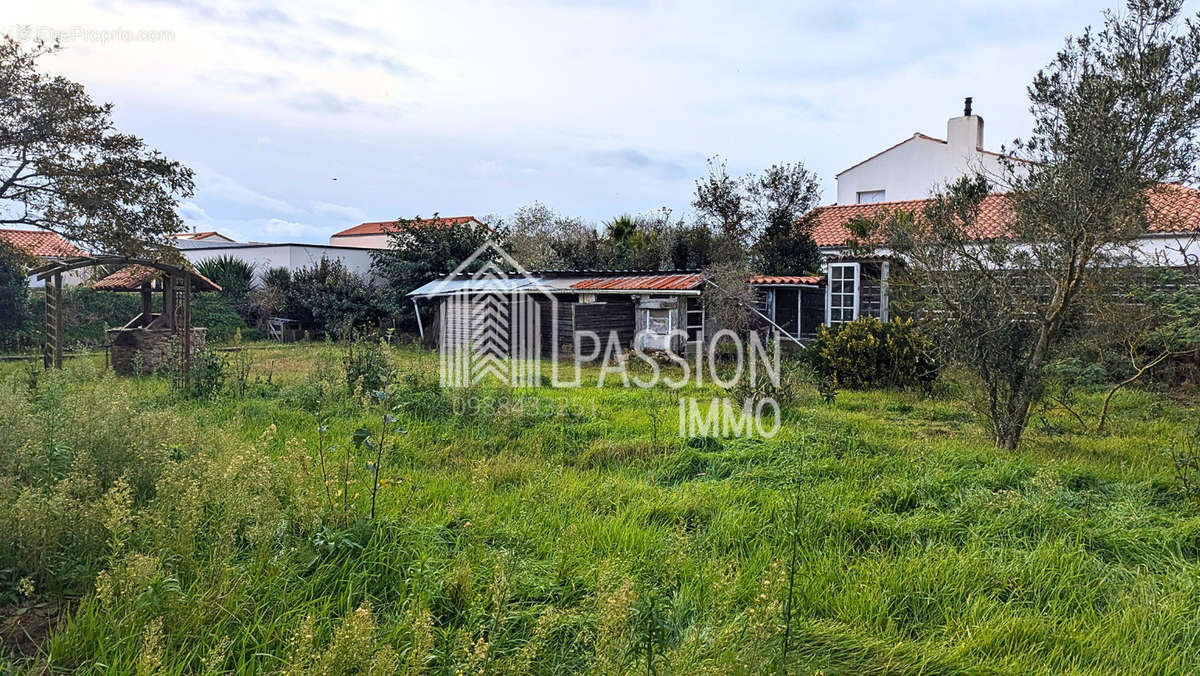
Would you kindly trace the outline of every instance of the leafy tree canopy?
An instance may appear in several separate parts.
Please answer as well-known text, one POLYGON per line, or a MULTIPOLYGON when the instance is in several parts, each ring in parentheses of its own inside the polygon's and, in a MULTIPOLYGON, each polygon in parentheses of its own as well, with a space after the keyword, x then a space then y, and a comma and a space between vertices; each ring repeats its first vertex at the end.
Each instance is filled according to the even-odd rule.
POLYGON ((171 258, 177 255, 167 237, 183 228, 176 210, 178 199, 193 194, 193 171, 148 147, 141 138, 116 131, 112 118, 112 104, 95 104, 80 84, 61 77, 48 76, 38 69, 38 60, 58 49, 39 43, 27 49, 6 35, 0 43, 0 225, 31 225, 51 230, 87 249, 126 255, 171 258))

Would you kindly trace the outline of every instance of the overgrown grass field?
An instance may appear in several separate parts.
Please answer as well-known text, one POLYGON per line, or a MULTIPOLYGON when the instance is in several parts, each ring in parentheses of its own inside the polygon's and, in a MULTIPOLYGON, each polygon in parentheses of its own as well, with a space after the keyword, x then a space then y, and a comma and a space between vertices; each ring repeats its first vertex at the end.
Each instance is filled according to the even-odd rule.
MULTIPOLYGON (((530 673, 933 673, 966 672, 1185 673, 1200 668, 1200 510, 1179 481, 1169 456, 1198 418, 1195 406, 1140 392, 1120 393, 1109 434, 1082 434, 1060 415, 1036 423, 1019 453, 997 452, 953 383, 932 394, 842 392, 832 404, 805 390, 782 404, 782 431, 773 439, 681 439, 676 392, 622 387, 615 377, 603 388, 449 391, 437 386, 437 356, 406 347, 387 351, 396 371, 387 403, 346 387, 340 347, 319 345, 254 350, 247 392, 200 400, 181 397, 164 377, 117 378, 94 359, 71 360, 62 373, 38 373, 16 363, 0 366, 0 588, 5 644, 0 669, 118 673, 530 673), (368 518, 378 434, 385 423, 376 519, 368 518)), ((706 385, 684 391, 706 398, 725 394, 706 385)))

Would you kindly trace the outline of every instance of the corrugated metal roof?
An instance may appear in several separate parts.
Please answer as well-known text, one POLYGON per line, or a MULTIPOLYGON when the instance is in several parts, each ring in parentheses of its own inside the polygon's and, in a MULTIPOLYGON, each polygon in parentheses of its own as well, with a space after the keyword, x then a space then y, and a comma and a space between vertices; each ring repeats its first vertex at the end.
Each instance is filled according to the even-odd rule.
POLYGON ((818 275, 758 275, 750 278, 749 283, 753 285, 768 285, 801 284, 816 285, 822 283, 824 278, 818 275))
POLYGON ((587 279, 572 284, 570 288, 576 290, 664 291, 675 290, 680 291, 700 288, 704 282, 703 274, 666 274, 664 275, 649 275, 627 276, 587 279))
POLYGON ((537 290, 542 288, 540 280, 525 277, 503 278, 489 278, 475 279, 440 279, 429 282, 408 293, 409 296, 427 296, 450 295, 467 293, 488 292, 504 293, 515 291, 537 290))

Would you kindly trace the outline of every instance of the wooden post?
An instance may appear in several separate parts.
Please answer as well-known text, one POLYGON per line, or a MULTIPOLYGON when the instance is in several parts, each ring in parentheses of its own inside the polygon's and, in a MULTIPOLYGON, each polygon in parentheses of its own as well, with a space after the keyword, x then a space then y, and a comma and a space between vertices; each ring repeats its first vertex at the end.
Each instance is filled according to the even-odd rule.
POLYGON ((140 293, 141 297, 141 307, 142 317, 141 326, 147 326, 152 320, 152 297, 149 282, 142 285, 140 293))
POLYGON ((175 328, 175 281, 173 275, 167 273, 163 278, 163 303, 164 325, 167 328, 175 328))
POLYGON ((61 370, 63 357, 62 348, 62 312, 61 308, 62 298, 62 274, 57 272, 54 276, 54 304, 55 308, 54 319, 54 367, 61 370))
POLYGON ((183 304, 181 321, 183 334, 182 339, 184 377, 186 386, 190 377, 191 346, 192 342, 191 327, 191 294, 192 280, 190 274, 186 274, 184 278, 183 291, 183 304))

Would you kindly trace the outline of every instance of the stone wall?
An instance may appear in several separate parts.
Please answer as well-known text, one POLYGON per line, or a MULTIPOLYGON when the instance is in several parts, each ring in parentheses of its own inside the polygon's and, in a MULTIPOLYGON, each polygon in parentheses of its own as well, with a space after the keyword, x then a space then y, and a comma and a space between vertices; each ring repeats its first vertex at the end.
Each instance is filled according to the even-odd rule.
MULTIPOLYGON (((107 335, 110 345, 111 362, 115 372, 122 375, 144 375, 168 368, 177 356, 181 347, 178 343, 178 333, 171 329, 160 329, 148 330, 143 328, 123 329, 109 329, 107 335)), ((204 348, 206 339, 206 328, 193 328, 191 342, 193 355, 204 348)))

